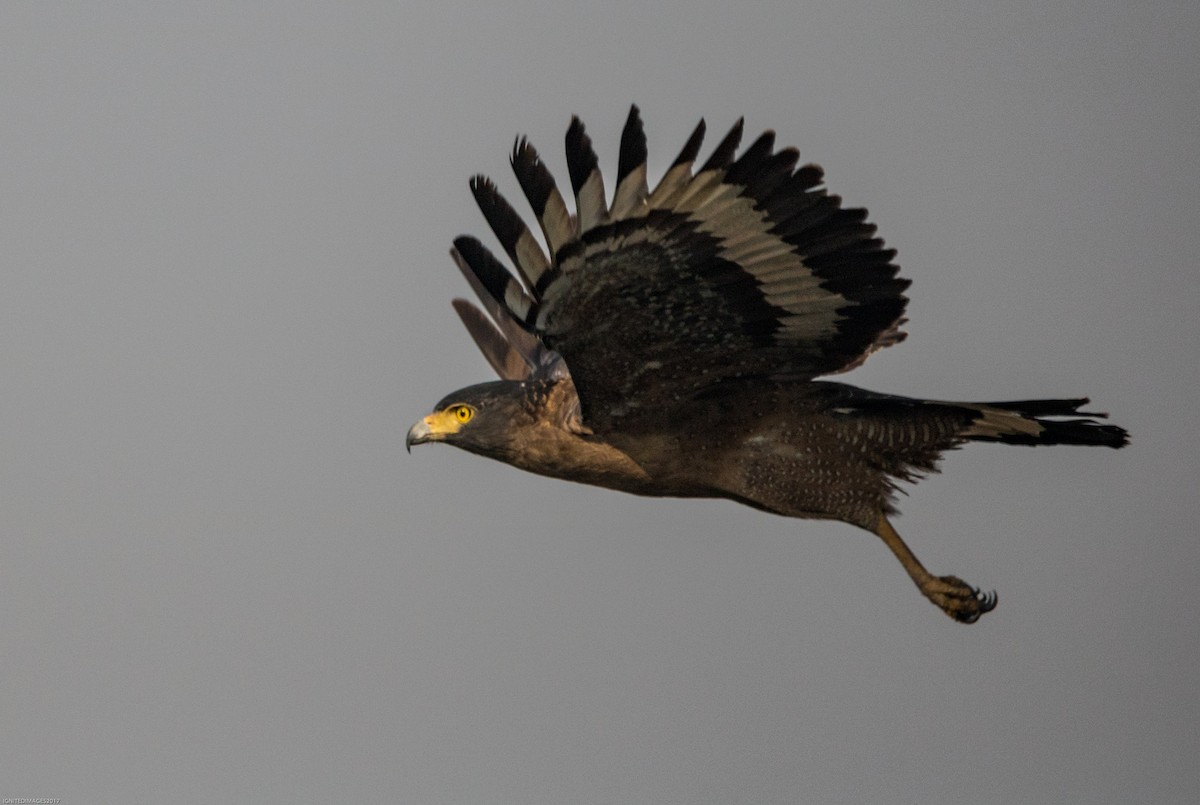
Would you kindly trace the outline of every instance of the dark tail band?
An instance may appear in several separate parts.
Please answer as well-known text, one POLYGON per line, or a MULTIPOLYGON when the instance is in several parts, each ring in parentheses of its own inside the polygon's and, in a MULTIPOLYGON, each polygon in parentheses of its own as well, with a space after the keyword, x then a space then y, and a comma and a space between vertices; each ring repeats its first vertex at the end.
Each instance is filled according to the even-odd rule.
POLYGON ((1077 399, 1034 400, 965 404, 961 407, 979 411, 963 435, 973 440, 1029 445, 1087 445, 1119 448, 1129 444, 1128 432, 1121 427, 1100 422, 1108 414, 1078 410, 1090 401, 1086 398, 1077 399))

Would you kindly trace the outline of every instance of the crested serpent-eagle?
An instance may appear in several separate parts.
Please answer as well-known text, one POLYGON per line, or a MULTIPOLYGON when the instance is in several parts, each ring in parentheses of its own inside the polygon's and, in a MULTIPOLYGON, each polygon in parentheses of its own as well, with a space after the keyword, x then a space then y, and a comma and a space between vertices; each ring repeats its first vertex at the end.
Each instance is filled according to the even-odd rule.
POLYGON ((469 183, 477 203, 517 271, 518 279, 476 238, 455 239, 451 255, 482 302, 483 310, 456 298, 453 307, 501 380, 467 387, 447 396, 407 434, 407 446, 436 440, 540 474, 647 496, 725 498, 789 517, 841 520, 875 533, 892 550, 923 594, 956 621, 971 623, 995 607, 996 598, 953 577, 928 572, 890 524, 898 484, 936 470, 941 452, 972 440, 1027 445, 1075 444, 1120 447, 1128 442, 1126 431, 1082 410, 1086 398, 970 403, 904 398, 815 379, 858 367, 872 352, 902 341, 907 286, 864 209, 847 208, 823 186, 820 167, 801 165, 795 148, 774 149, 774 133, 768 130, 738 156, 741 120, 694 171, 705 128, 702 120, 653 191, 647 186, 647 147, 637 106, 631 109, 621 137, 615 189, 609 204, 595 152, 580 120, 573 118, 566 136, 566 157, 575 200, 573 214, 536 151, 524 138, 517 139, 510 162, 542 230, 546 251, 490 180, 478 175, 469 183))

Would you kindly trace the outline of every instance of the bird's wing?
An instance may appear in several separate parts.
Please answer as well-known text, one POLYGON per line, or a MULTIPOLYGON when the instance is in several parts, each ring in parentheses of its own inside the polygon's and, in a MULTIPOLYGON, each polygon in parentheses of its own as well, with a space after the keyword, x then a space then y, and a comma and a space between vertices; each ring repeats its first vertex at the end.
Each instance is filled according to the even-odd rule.
POLYGON ((501 379, 520 381, 530 379, 534 368, 524 354, 518 350, 480 308, 463 299, 453 299, 452 305, 466 328, 490 365, 501 379))
POLYGON ((568 376, 566 366, 559 354, 550 349, 535 335, 522 327, 513 317, 508 308, 490 295, 455 248, 452 256, 477 294, 488 314, 467 300, 454 299, 451 304, 485 358, 501 379, 522 381, 535 377, 546 378, 568 376))
POLYGON ((852 369, 875 350, 902 340, 907 285, 863 209, 846 209, 822 185, 822 169, 812 165, 798 166, 796 149, 774 150, 774 133, 767 131, 735 159, 743 127, 740 120, 696 173, 692 171, 705 130, 702 120, 655 190, 646 185, 646 143, 637 107, 632 108, 622 136, 615 193, 609 207, 594 151, 579 119, 573 119, 566 138, 567 161, 577 210, 572 217, 547 170, 526 140, 518 140, 512 158, 514 170, 541 226, 550 254, 546 255, 520 217, 483 176, 470 183, 484 215, 519 272, 520 282, 475 238, 456 239, 454 256, 486 302, 504 311, 513 325, 563 356, 579 394, 585 420, 592 428, 619 427, 624 418, 707 393, 716 385, 780 376, 807 378, 852 369))

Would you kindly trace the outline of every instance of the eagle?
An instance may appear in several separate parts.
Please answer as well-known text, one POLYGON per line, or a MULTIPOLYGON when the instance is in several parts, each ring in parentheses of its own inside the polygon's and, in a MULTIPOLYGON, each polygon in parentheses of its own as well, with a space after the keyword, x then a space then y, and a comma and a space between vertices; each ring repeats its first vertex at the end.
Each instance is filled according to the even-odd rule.
POLYGON ((541 242, 488 178, 477 174, 468 184, 517 275, 473 236, 454 239, 451 256, 482 304, 453 299, 453 307, 500 380, 465 387, 448 395, 407 432, 406 446, 438 441, 539 474, 644 496, 728 499, 782 516, 842 521, 872 532, 893 552, 923 595, 957 622, 973 623, 996 606, 997 595, 927 570, 892 526, 899 486, 936 471, 942 452, 972 441, 1025 445, 1093 445, 1120 448, 1129 442, 1125 429, 1097 421, 1107 415, 1083 411, 1087 398, 955 403, 883 394, 820 378, 854 369, 876 351, 904 340, 907 281, 863 208, 846 207, 824 186, 822 168, 800 162, 796 148, 775 149, 775 132, 768 130, 738 155, 744 124, 740 119, 696 169, 706 125, 702 119, 653 191, 647 184, 647 143, 637 105, 629 111, 620 140, 616 180, 610 203, 592 142, 579 118, 573 116, 564 140, 575 212, 527 138, 517 138, 509 161, 541 229, 541 242))

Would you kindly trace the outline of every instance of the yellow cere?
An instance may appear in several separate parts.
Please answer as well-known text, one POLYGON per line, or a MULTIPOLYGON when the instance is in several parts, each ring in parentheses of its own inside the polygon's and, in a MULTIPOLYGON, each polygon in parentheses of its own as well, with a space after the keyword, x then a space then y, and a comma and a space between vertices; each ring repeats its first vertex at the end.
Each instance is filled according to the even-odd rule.
POLYGON ((424 421, 430 431, 431 435, 442 436, 457 433, 466 422, 470 421, 474 414, 474 408, 465 404, 456 404, 434 412, 425 417, 424 421))

